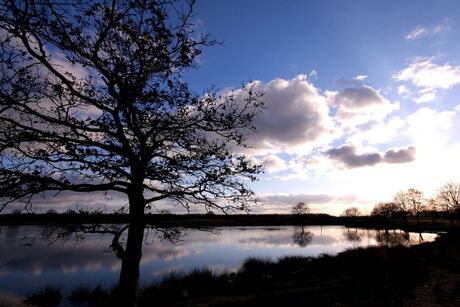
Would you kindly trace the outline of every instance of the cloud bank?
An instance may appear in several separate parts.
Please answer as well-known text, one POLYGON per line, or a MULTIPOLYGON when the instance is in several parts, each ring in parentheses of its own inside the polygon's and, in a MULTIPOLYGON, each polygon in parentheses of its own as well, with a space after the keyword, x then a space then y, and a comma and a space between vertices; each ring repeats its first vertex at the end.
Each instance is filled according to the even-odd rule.
POLYGON ((382 154, 377 152, 365 153, 359 153, 354 145, 344 145, 337 148, 332 148, 325 152, 327 156, 334 161, 347 168, 354 168, 368 166, 373 166, 380 163, 407 163, 415 160, 416 152, 415 147, 411 146, 401 149, 392 149, 388 150, 382 154))
POLYGON ((439 65, 434 62, 435 57, 418 57, 411 62, 408 66, 394 75, 393 78, 399 81, 408 82, 419 89, 419 96, 413 100, 417 103, 423 103, 433 101, 436 97, 436 91, 441 90, 447 90, 459 84, 460 84, 460 66, 454 66, 448 63, 443 65, 439 65))
MULTIPOLYGON (((253 82, 255 86, 254 90, 259 91, 264 93, 263 98, 265 110, 260 116, 256 117, 255 121, 256 133, 248 137, 249 145, 255 149, 256 153, 267 153, 305 151, 315 144, 320 144, 327 143, 333 136, 335 132, 334 122, 329 115, 329 108, 324 97, 317 88, 308 81, 306 75, 300 75, 290 80, 276 79, 266 83, 258 81, 253 82)), ((244 92, 236 92, 235 99, 244 100, 244 92)))
POLYGON ((358 87, 347 88, 340 92, 334 92, 328 91, 325 93, 329 104, 335 109, 335 120, 340 123, 340 125, 346 129, 351 129, 356 127, 373 121, 380 122, 389 114, 394 111, 399 109, 399 103, 397 102, 393 103, 383 97, 378 90, 366 85, 363 85, 358 87))

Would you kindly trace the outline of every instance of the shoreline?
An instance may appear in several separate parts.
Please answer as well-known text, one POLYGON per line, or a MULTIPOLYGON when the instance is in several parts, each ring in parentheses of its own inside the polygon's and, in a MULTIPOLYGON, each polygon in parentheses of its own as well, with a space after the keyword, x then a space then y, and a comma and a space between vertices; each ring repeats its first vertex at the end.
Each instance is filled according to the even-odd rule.
MULTIPOLYGON (((460 228, 458 221, 453 226, 449 220, 441 218, 422 218, 417 225, 415 218, 409 218, 407 226, 401 219, 394 218, 390 219, 372 216, 346 217, 338 217, 325 214, 294 215, 288 214, 266 214, 256 215, 246 214, 224 215, 190 214, 179 215, 171 214, 145 214, 143 223, 153 226, 162 228, 175 227, 193 228, 204 227, 228 227, 251 226, 341 226, 352 228, 385 229, 398 229, 415 232, 444 232, 460 228)), ((0 214, 0 226, 43 225, 104 224, 128 224, 130 220, 128 215, 124 214, 78 214, 0 214)))

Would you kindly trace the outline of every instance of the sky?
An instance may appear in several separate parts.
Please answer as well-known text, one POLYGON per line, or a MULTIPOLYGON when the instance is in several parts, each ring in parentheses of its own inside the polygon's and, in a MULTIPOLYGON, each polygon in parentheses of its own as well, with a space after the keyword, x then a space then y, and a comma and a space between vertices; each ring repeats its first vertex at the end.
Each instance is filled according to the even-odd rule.
MULTIPOLYGON (((325 0, 321 1, 241 0, 201 0, 196 3, 193 21, 197 32, 210 33, 221 43, 204 49, 197 60, 197 68, 186 72, 183 78, 196 93, 204 93, 212 87, 222 92, 234 91, 237 99, 244 98, 237 89, 250 82, 257 90, 263 92, 264 113, 255 119, 256 133, 247 138, 251 149, 245 153, 253 160, 264 165, 264 172, 251 187, 262 202, 252 208, 254 213, 288 213, 295 204, 301 201, 309 203, 313 212, 338 215, 348 207, 356 206, 368 214, 377 202, 390 201, 398 191, 413 188, 422 190, 427 198, 434 196, 438 188, 448 181, 460 182, 460 165, 455 161, 460 155, 460 42, 460 21, 457 17, 460 7, 459 1, 360 1, 325 0)), ((62 202, 75 209, 81 208, 110 210, 126 203, 126 199, 115 195, 73 195, 62 193, 58 197, 40 200, 42 208, 62 208, 62 202)), ((154 209, 184 212, 164 203, 154 205, 154 209)))
POLYGON ((287 213, 298 200, 310 203, 313 211, 340 214, 346 207, 357 206, 368 214, 376 202, 389 201, 397 191, 417 187, 429 198, 447 181, 460 181, 460 167, 456 160, 460 155, 459 133, 460 117, 460 52, 458 15, 460 4, 456 1, 220 1, 202 0, 197 2, 195 21, 197 30, 210 33, 223 44, 205 49, 198 59, 198 69, 188 72, 184 77, 195 91, 204 91, 212 85, 223 92, 236 88, 251 81, 264 93, 265 113, 256 119, 257 133, 248 140, 252 148, 250 156, 265 166, 265 171, 252 187, 263 201, 254 211, 287 213))

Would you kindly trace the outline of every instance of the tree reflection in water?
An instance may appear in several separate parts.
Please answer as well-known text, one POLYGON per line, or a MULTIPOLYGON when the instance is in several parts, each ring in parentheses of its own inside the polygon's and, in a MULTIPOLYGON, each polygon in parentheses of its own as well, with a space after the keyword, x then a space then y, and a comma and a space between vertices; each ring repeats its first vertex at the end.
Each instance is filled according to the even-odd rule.
POLYGON ((381 245, 391 246, 402 245, 409 246, 418 243, 422 243, 424 240, 422 233, 418 233, 415 238, 408 233, 410 232, 398 230, 390 230, 386 229, 384 230, 377 230, 375 237, 376 241, 381 245))
POLYGON ((343 232, 343 236, 347 242, 355 242, 357 243, 362 241, 363 234, 359 232, 357 228, 353 229, 348 228, 343 232))
MULTIPOLYGON (((247 257, 254 255, 269 255, 273 257, 281 255, 300 254, 316 256, 322 253, 336 253, 349 248, 381 244, 388 245, 417 243, 420 239, 416 233, 406 234, 399 230, 346 229, 338 226, 326 227, 321 237, 321 227, 298 226, 270 229, 257 227, 251 228, 219 228, 222 238, 200 233, 205 229, 194 230, 175 228, 161 228, 148 225, 144 229, 144 238, 139 246, 148 245, 143 248, 142 260, 143 280, 158 279, 148 274, 162 272, 155 276, 161 276, 172 270, 189 271, 203 265, 204 261, 209 265, 235 268, 247 257), (304 248, 311 245, 315 248, 304 248)), ((83 274, 78 278, 83 281, 87 278, 86 268, 103 267, 104 273, 91 274, 92 281, 102 280, 101 276, 110 270, 110 278, 103 278, 111 283, 117 279, 121 265, 126 268, 126 263, 117 259, 125 259, 128 225, 86 225, 55 225, 44 228, 28 228, 19 235, 34 233, 37 238, 36 245, 41 248, 32 250, 34 255, 22 260, 23 249, 17 249, 8 253, 9 258, 4 259, 1 264, 11 265, 12 270, 16 270, 21 265, 21 272, 64 270, 77 269, 83 274), (67 246, 54 250, 46 248, 46 243, 51 244, 64 245, 65 241, 67 246), (75 246, 74 242, 82 244, 75 246), (107 253, 100 253, 105 249, 107 253)), ((13 236, 15 232, 6 227, 2 227, 4 236, 9 230, 13 236)), ((426 242, 432 240, 432 235, 424 234, 426 242)), ((74 287, 79 286, 75 283, 68 284, 74 287)), ((140 264, 135 262, 131 266, 137 266, 140 264)), ((55 277, 45 276, 49 280, 55 277)))
POLYGON ((299 231, 295 231, 292 236, 293 242, 300 246, 301 247, 305 247, 309 245, 312 241, 313 237, 313 234, 309 231, 305 231, 304 226, 301 226, 301 228, 299 231))
MULTIPOLYGON (((128 224, 57 224, 53 225, 48 225, 44 227, 39 235, 51 245, 62 244, 73 240, 76 244, 83 243, 87 235, 96 234, 111 237, 110 245, 107 246, 107 251, 114 253, 117 259, 121 260, 121 266, 119 278, 119 283, 133 281, 133 274, 138 274, 135 276, 135 286, 138 287, 138 278, 143 245, 150 245, 160 241, 165 241, 176 246, 180 245, 185 239, 187 235, 186 229, 181 227, 158 227, 154 225, 146 224, 142 226, 142 236, 138 236, 143 240, 130 240, 128 231, 132 229, 132 225, 128 224), (131 257, 127 256, 127 242, 135 242, 136 246, 131 248, 140 251, 140 258, 131 257)), ((220 234, 220 230, 208 227, 202 227, 198 228, 187 228, 190 230, 197 230, 217 235, 220 234)), ((28 244, 33 244, 36 237, 31 237, 28 244)), ((115 300, 122 305, 123 300, 115 300)), ((114 292, 115 298, 118 293, 114 292)), ((122 292, 118 294, 124 295, 122 292)))
MULTIPOLYGON (((62 244, 74 239, 76 243, 83 242, 87 234, 96 234, 113 236, 108 251, 113 252, 122 263, 119 278, 119 284, 123 284, 130 283, 132 287, 138 287, 139 271, 143 244, 151 244, 156 240, 167 241, 174 245, 179 245, 187 235, 183 228, 175 227, 162 228, 147 224, 141 226, 134 224, 117 225, 109 224, 62 224, 58 225, 49 225, 43 228, 41 235, 50 244, 62 244), (129 236, 133 234, 139 234, 135 237, 129 236), (133 251, 137 254, 133 257, 132 253, 133 251), (130 248, 127 244, 131 244, 130 248)), ((125 295, 119 292, 120 296, 125 295)), ((123 302, 123 300, 117 300, 116 301, 123 302)), ((208 232, 213 230, 206 229, 208 232)))

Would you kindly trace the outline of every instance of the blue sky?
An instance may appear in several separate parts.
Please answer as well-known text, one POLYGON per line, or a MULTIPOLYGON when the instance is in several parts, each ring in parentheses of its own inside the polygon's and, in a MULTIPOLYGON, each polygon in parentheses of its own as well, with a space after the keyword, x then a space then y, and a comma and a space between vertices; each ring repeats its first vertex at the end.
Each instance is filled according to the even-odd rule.
MULTIPOLYGON (((345 1, 341 0, 307 1, 201 0, 196 3, 194 23, 198 32, 210 33, 223 44, 204 49, 197 62, 197 69, 185 72, 184 78, 197 93, 203 93, 212 86, 222 92, 233 91, 236 100, 244 98, 244 92, 239 90, 241 85, 251 81, 256 90, 264 92, 265 112, 255 119, 256 133, 247 138, 251 149, 244 152, 253 161, 264 165, 265 171, 252 186, 262 204, 253 208, 255 212, 287 213, 296 202, 303 201, 310 204, 313 212, 339 214, 348 207, 357 206, 368 214, 376 202, 389 201, 399 190, 414 188, 422 190, 427 198, 434 196, 437 189, 447 181, 460 182, 460 164, 456 163, 460 153, 460 42, 460 22, 457 17, 460 7, 459 1, 345 1)), ((101 196, 62 193, 58 198, 41 200, 44 210, 68 204, 72 208, 111 210, 126 203, 126 199, 117 195, 101 196)), ((80 78, 86 74, 85 69, 71 65, 57 53, 53 61, 80 78)), ((166 203, 154 204, 154 209, 167 209, 177 213, 185 210, 166 203)))
POLYGON ((321 76, 316 84, 321 87, 334 86, 337 79, 356 75, 365 72, 372 77, 373 82, 385 81, 412 56, 422 56, 445 55, 448 49, 453 54, 460 54, 460 46, 452 43, 458 33, 448 30, 435 40, 428 39, 408 41, 404 38, 409 32, 418 26, 428 27, 446 23, 453 29, 457 28, 458 22, 455 17, 458 12, 458 2, 452 1, 285 1, 229 1, 198 1, 196 8, 199 29, 211 33, 219 40, 224 42, 224 46, 206 49, 201 59, 199 72, 193 72, 193 84, 198 90, 215 83, 223 87, 235 85, 250 78, 268 81, 277 78, 289 78, 297 74, 305 74, 315 69, 321 76))
POLYGON ((303 200, 311 203, 315 211, 338 214, 346 207, 356 205, 368 212, 377 201, 389 201, 398 190, 412 187, 420 189, 430 198, 446 180, 459 181, 460 173, 455 158, 459 153, 458 134, 460 103, 460 64, 459 21, 457 17, 460 7, 457 1, 198 1, 195 11, 197 28, 201 31, 211 33, 224 44, 205 49, 199 60, 199 69, 185 74, 193 89, 200 92, 212 85, 223 91, 238 87, 242 82, 255 81, 259 89, 266 91, 267 111, 258 122, 258 137, 250 140, 254 149, 249 155, 266 165, 266 172, 253 187, 266 200, 260 211, 273 212, 287 212, 296 201, 303 200))

